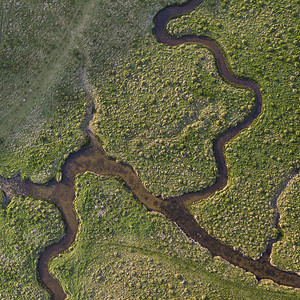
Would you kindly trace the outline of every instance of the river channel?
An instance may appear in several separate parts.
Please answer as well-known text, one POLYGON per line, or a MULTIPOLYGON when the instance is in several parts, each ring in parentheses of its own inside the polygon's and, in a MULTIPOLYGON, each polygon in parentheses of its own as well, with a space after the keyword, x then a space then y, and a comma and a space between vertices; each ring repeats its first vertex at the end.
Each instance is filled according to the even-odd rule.
POLYGON ((65 163, 62 170, 62 179, 59 183, 54 180, 46 185, 34 184, 30 182, 22 182, 19 177, 8 179, 0 178, 0 188, 4 190, 6 196, 10 198, 15 195, 28 195, 54 201, 62 213, 66 226, 66 236, 58 243, 47 247, 40 257, 38 264, 38 270, 41 281, 52 292, 52 299, 64 299, 66 296, 60 284, 49 272, 48 266, 50 259, 69 248, 76 238, 78 227, 78 220, 73 206, 73 202, 75 198, 74 185, 76 175, 89 171, 100 175, 121 177, 137 199, 146 206, 149 211, 156 211, 164 215, 179 226, 186 235, 207 249, 215 256, 219 256, 232 264, 252 273, 259 279, 270 279, 279 284, 293 287, 300 288, 300 276, 295 273, 281 270, 271 264, 269 251, 263 255, 261 259, 255 260, 224 244, 208 234, 198 223, 188 209, 187 204, 205 199, 216 191, 226 187, 228 176, 227 168, 223 152, 224 144, 234 137, 243 129, 247 128, 260 113, 262 105, 262 96, 258 85, 250 80, 236 78, 231 74, 222 51, 216 42, 206 37, 194 36, 185 36, 178 38, 173 38, 166 33, 166 27, 171 18, 190 12, 201 3, 201 0, 193 0, 185 5, 168 7, 159 12, 155 17, 153 32, 159 42, 171 46, 180 45, 186 43, 196 43, 208 48, 214 55, 219 72, 225 81, 240 87, 248 88, 254 92, 256 101, 255 107, 250 115, 242 122, 225 132, 214 141, 213 148, 218 170, 217 180, 213 185, 202 191, 191 193, 165 200, 153 196, 144 186, 132 168, 107 157, 103 151, 100 144, 91 131, 87 128, 87 133, 90 137, 90 144, 77 152, 70 154, 65 163))

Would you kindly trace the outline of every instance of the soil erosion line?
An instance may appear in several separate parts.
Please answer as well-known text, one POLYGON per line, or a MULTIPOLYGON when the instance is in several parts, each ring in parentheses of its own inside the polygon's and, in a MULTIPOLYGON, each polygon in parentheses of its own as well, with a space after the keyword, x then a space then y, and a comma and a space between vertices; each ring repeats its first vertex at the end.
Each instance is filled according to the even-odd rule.
POLYGON ((279 190, 277 194, 274 198, 271 203, 275 213, 274 214, 275 227, 277 231, 277 237, 273 239, 270 239, 264 251, 261 255, 259 259, 260 260, 264 261, 265 260, 271 261, 271 256, 274 244, 278 242, 282 237, 283 233, 280 227, 280 218, 281 218, 277 203, 280 196, 283 194, 287 187, 292 181, 299 172, 299 169, 298 172, 295 172, 290 175, 279 190))

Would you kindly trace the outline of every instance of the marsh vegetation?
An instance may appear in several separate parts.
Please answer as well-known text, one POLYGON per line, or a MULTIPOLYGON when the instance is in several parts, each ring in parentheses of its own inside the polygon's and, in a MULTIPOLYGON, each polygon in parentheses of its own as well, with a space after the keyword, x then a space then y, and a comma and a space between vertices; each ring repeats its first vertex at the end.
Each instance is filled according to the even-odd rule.
MULTIPOLYGON (((96 107, 93 128, 108 154, 133 166, 150 192, 165 198, 205 188, 216 179, 216 168, 212 151, 212 142, 215 137, 247 116, 253 107, 253 96, 249 91, 238 89, 223 82, 217 72, 212 54, 195 44, 172 48, 159 45, 151 34, 152 19, 157 11, 171 1, 79 1, 46 3, 2 1, 0 52, 1 115, 0 126, 0 174, 9 178, 20 173, 23 180, 29 178, 34 182, 45 183, 55 176, 60 180, 60 169, 66 156, 86 143, 83 127, 87 113, 89 101, 84 92, 81 69, 86 68, 96 107)), ((189 33, 210 35, 222 46, 235 75, 255 79, 262 88, 264 100, 263 115, 249 128, 225 146, 230 179, 227 187, 204 202, 191 206, 201 225, 217 238, 253 257, 260 255, 270 237, 275 237, 273 199, 282 187, 282 183, 299 165, 299 43, 297 20, 299 14, 297 2, 225 1, 206 0, 193 14, 173 20, 168 29, 175 36, 189 33)), ((293 299, 299 297, 296 291, 287 290, 265 281, 258 288, 254 277, 218 259, 213 259, 209 253, 185 238, 176 227, 161 216, 147 213, 117 179, 100 179, 88 173, 78 178, 76 208, 82 224, 77 241, 69 251, 51 262, 52 271, 72 297, 118 297, 118 291, 125 290, 129 297, 144 297, 152 292, 162 298, 202 296, 214 299, 227 297, 242 299, 251 293, 256 298, 274 299, 274 295, 293 299)), ((1 295, 46 297, 47 293, 41 290, 36 279, 35 268, 38 256, 46 245, 58 241, 62 234, 63 227, 58 211, 47 202, 29 198, 17 197, 1 213, 3 224, 11 224, 0 231, 10 241, 0 246, 3 259, 1 295), (20 274, 24 284, 15 276, 20 274)), ((273 260, 281 266, 287 262, 287 268, 294 269, 295 263, 291 259, 299 249, 297 224, 290 226, 295 214, 287 214, 290 206, 297 211, 297 203, 288 195, 299 196, 294 184, 283 196, 288 209, 281 208, 289 241, 280 241, 274 248, 273 260)))

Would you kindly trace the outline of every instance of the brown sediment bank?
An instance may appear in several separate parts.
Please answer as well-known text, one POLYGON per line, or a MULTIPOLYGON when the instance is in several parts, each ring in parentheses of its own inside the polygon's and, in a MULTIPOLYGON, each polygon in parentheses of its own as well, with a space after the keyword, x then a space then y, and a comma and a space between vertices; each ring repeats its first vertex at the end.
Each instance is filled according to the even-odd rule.
POLYGON ((168 35, 165 30, 166 26, 171 18, 189 12, 202 2, 199 0, 193 0, 184 6, 167 7, 158 13, 155 18, 154 34, 161 43, 174 46, 186 43, 196 43, 209 48, 214 55, 220 74, 227 82, 250 89, 255 93, 256 105, 250 116, 236 126, 225 132, 214 141, 213 148, 218 168, 218 176, 215 184, 200 192, 191 193, 165 200, 159 199, 148 192, 132 168, 107 157, 103 151, 100 144, 90 131, 88 131, 91 141, 89 146, 75 153, 70 154, 63 167, 61 182, 52 181, 46 185, 40 185, 29 182, 22 182, 19 177, 12 179, 0 179, 0 186, 8 197, 18 194, 53 200, 60 209, 66 223, 66 236, 58 243, 47 247, 40 257, 38 264, 38 270, 41 280, 52 293, 54 299, 64 299, 66 295, 57 280, 50 275, 48 265, 50 259, 69 248, 75 239, 78 228, 78 221, 74 210, 73 203, 75 197, 74 184, 76 175, 89 171, 100 175, 121 177, 133 193, 149 210, 160 212, 178 225, 183 231, 188 236, 210 251, 214 256, 220 256, 232 264, 252 273, 259 279, 270 279, 279 284, 300 288, 300 278, 296 273, 283 271, 270 264, 269 259, 263 259, 255 260, 222 243, 208 234, 197 222, 187 208, 187 204, 206 198, 216 191, 225 187, 227 183, 227 168, 223 152, 223 145, 243 129, 248 127, 261 112, 262 98, 258 85, 250 80, 236 78, 230 72, 224 56, 217 43, 205 37, 189 36, 174 38, 168 35))

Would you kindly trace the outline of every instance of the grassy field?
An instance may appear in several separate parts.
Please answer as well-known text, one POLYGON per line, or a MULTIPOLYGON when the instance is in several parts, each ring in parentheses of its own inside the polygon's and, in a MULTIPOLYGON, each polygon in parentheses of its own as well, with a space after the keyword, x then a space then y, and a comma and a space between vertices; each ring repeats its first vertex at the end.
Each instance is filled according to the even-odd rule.
POLYGON ((50 270, 60 281, 70 299, 275 299, 296 299, 299 294, 291 289, 281 288, 268 282, 263 282, 258 285, 253 275, 233 266, 218 258, 212 258, 209 252, 187 239, 174 224, 168 221, 161 215, 149 212, 132 195, 119 180, 101 177, 88 173, 78 177, 76 181, 76 195, 75 206, 80 222, 80 229, 76 241, 69 250, 51 261, 50 270))
POLYGON ((3 195, 1 192, 0 197, 0 299, 49 299, 50 296, 48 292, 41 284, 38 279, 37 268, 37 261, 39 256, 46 246, 59 241, 62 237, 64 233, 64 226, 58 209, 52 204, 46 201, 27 197, 14 197, 7 207, 3 205, 3 195))
MULTIPOLYGON (((1 0, 0 55, 0 176, 10 177, 20 173, 21 178, 43 183, 55 176, 60 180, 60 168, 66 156, 86 143, 83 129, 90 100, 85 96, 83 74, 85 69, 95 102, 96 110, 93 128, 109 154, 133 166, 149 190, 165 197, 203 188, 215 180, 216 170, 211 144, 214 137, 249 114, 253 105, 252 93, 226 84, 220 79, 209 52, 194 45, 171 48, 159 45, 151 34, 153 16, 163 7, 174 2, 170 0, 85 1, 81 0, 44 2, 1 0)), ((261 253, 270 237, 276 236, 272 203, 287 177, 299 166, 299 42, 298 27, 299 7, 296 1, 230 1, 204 0, 202 5, 191 15, 174 20, 168 28, 173 35, 192 33, 209 35, 222 45, 234 74, 254 79, 262 88, 264 105, 261 117, 226 146, 226 155, 229 168, 229 185, 209 199, 191 207, 202 226, 215 236, 246 254, 256 257, 261 253)), ((77 180, 78 195, 76 206, 82 223, 77 242, 70 251, 52 262, 52 270, 72 297, 114 297, 124 289, 127 297, 146 297, 148 291, 163 298, 203 296, 208 298, 269 299, 290 297, 286 291, 267 282, 259 288, 252 276, 217 259, 212 259, 209 253, 190 242, 161 216, 147 213, 117 181, 86 175, 77 180)), ((6 251, 3 261, 23 243, 22 253, 9 260, 18 262, 1 275, 1 296, 14 295, 17 299, 47 297, 47 293, 38 286, 35 270, 37 257, 45 245, 47 236, 28 236, 34 221, 47 220, 38 230, 51 230, 49 242, 59 239, 63 231, 58 213, 38 200, 15 198, 7 210, 2 209, 1 241, 12 241, 0 247, 6 251), (15 277, 21 269, 27 275, 15 277), (46 213, 38 211, 45 206, 46 213)), ((273 260, 290 268, 296 267, 289 257, 296 257, 298 231, 294 225, 286 235, 292 239, 288 242, 283 240, 275 246, 273 260), (279 252, 285 252, 283 258, 277 257, 279 252)), ((294 185, 281 196, 298 208, 297 200, 291 199, 294 185)), ((281 206, 282 222, 290 223, 292 219, 281 206)))
POLYGON ((281 216, 279 225, 282 232, 283 236, 280 241, 275 244, 273 248, 272 259, 273 264, 278 266, 283 269, 300 273, 300 222, 299 218, 300 212, 299 202, 300 196, 300 176, 298 173, 292 180, 280 196, 278 200, 278 208, 281 216))
POLYGON ((278 235, 274 228, 274 211, 272 207, 272 203, 288 177, 299 165, 299 137, 300 133, 299 116, 299 40, 298 29, 299 6, 297 1, 226 1, 206 0, 190 15, 173 20, 170 24, 168 30, 174 35, 179 36, 185 34, 207 35, 216 40, 224 51, 235 75, 254 79, 261 87, 263 98, 263 111, 259 119, 254 122, 249 130, 245 130, 236 138, 226 145, 226 154, 229 171, 229 182, 227 187, 206 201, 191 206, 194 214, 199 216, 199 223, 216 237, 238 249, 244 253, 253 257, 258 257, 266 245, 268 238, 278 235))

